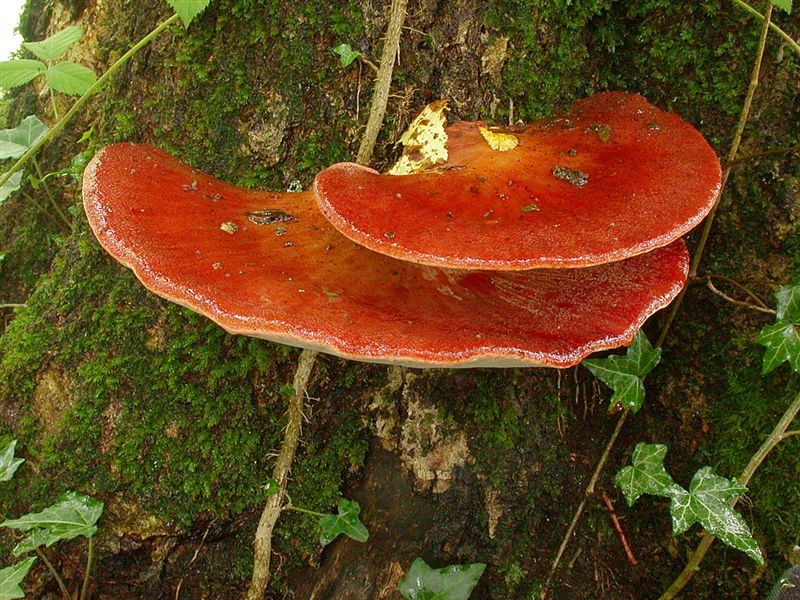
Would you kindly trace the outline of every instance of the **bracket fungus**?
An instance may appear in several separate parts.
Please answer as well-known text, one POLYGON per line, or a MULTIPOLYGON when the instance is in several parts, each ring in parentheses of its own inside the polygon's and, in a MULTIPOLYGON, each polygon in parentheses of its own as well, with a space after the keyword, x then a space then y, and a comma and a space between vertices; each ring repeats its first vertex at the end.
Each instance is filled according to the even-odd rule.
POLYGON ((245 334, 360 360, 418 366, 571 366, 591 352, 627 344, 648 316, 669 303, 684 285, 688 269, 688 253, 682 240, 626 260, 580 269, 538 269, 523 271, 497 271, 439 268, 398 260, 370 250, 346 238, 318 211, 313 192, 277 193, 241 189, 193 169, 167 153, 145 145, 121 144, 102 149, 86 169, 83 187, 84 206, 93 231, 106 251, 133 270, 147 289, 205 315, 232 333, 245 334))
POLYGON ((404 158, 386 175, 354 163, 339 163, 319 173, 313 184, 321 211, 343 235, 372 250, 397 258, 434 266, 467 269, 518 270, 591 266, 629 258, 672 243, 698 224, 712 208, 721 185, 721 171, 717 155, 697 130, 674 114, 662 111, 638 95, 610 91, 578 101, 563 117, 538 121, 521 128, 493 129, 482 123, 461 122, 445 127, 443 102, 428 106, 401 140, 405 146, 404 158))

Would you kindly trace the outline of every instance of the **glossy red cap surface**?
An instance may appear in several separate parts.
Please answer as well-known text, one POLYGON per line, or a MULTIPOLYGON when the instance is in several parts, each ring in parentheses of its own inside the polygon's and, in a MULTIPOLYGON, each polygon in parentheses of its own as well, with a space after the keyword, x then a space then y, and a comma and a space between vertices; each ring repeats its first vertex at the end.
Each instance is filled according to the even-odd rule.
POLYGON ((718 158, 699 132, 677 116, 654 107, 640 96, 624 93, 602 93, 576 103, 564 117, 539 121, 519 130, 497 130, 516 136, 520 145, 508 151, 493 150, 478 129, 484 124, 460 122, 447 128, 449 160, 426 172, 402 176, 385 175, 352 163, 336 164, 317 175, 314 187, 321 211, 342 234, 364 246, 392 257, 435 266, 511 270, 589 266, 628 258, 671 243, 698 224, 712 207, 720 187, 721 173, 718 158))
POLYGON ((83 198, 89 222, 104 249, 125 265, 153 292, 209 317, 231 333, 251 335, 354 359, 419 366, 571 366, 591 352, 627 344, 648 316, 669 303, 685 283, 689 257, 682 241, 633 259, 587 269, 494 272, 441 269, 396 260, 357 245, 337 232, 318 211, 312 193, 273 193, 240 189, 193 169, 164 152, 145 145, 122 144, 105 148, 91 162, 84 175, 83 198))

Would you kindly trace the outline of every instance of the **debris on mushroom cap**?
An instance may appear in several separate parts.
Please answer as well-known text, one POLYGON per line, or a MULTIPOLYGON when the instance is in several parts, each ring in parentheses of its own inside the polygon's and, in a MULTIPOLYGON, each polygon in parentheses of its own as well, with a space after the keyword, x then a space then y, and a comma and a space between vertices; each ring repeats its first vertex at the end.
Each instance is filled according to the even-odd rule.
POLYGON ((539 121, 521 129, 487 129, 483 123, 458 122, 447 128, 447 160, 416 174, 394 177, 351 163, 337 164, 319 173, 313 186, 320 209, 338 230, 359 244, 396 258, 442 267, 511 270, 589 266, 624 259, 669 244, 698 224, 713 206, 721 184, 719 159, 700 133, 677 116, 654 107, 640 96, 624 93, 602 93, 576 103, 564 117, 539 121), (384 231, 392 231, 394 235, 386 239, 384 231))
POLYGON ((591 352, 626 344, 648 316, 671 301, 685 282, 689 260, 683 241, 629 260, 585 269, 496 272, 443 269, 399 261, 354 244, 333 228, 317 209, 312 192, 274 193, 241 189, 198 172, 164 152, 144 145, 122 144, 105 148, 92 161, 84 174, 83 199, 89 222, 100 242, 111 255, 131 269, 149 290, 209 317, 232 333, 251 335, 355 359, 418 366, 571 366, 591 352), (220 222, 236 225, 234 236, 220 228, 220 222))

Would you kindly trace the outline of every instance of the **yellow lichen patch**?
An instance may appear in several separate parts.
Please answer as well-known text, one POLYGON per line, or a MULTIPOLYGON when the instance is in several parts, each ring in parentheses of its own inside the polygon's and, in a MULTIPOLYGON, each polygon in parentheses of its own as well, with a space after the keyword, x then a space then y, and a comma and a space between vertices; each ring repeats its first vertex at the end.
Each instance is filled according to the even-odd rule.
POLYGON ((498 151, 508 151, 516 148, 519 144, 518 138, 512 134, 496 132, 479 126, 479 131, 492 149, 498 151))
POLYGON ((406 175, 428 170, 436 165, 447 161, 448 157, 447 144, 448 138, 445 128, 447 123, 445 113, 447 106, 447 100, 439 100, 426 106, 410 125, 399 141, 404 145, 403 155, 387 173, 391 175, 406 175))

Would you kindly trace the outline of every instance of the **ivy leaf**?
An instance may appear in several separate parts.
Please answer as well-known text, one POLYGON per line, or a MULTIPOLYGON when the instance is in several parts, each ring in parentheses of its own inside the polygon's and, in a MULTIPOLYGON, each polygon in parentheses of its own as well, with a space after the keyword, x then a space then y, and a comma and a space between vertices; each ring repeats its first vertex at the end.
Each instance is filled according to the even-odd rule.
POLYGON ((39 42, 27 42, 22 44, 25 48, 29 50, 41 60, 48 62, 56 60, 65 54, 69 48, 83 36, 83 31, 80 26, 71 26, 39 42))
POLYGON ((12 552, 14 557, 18 557, 29 552, 31 552, 43 545, 46 545, 50 536, 48 529, 34 529, 14 547, 12 552))
POLYGON ((0 87, 9 89, 26 84, 40 74, 44 73, 47 68, 45 64, 36 60, 23 59, 0 62, 0 87))
POLYGON ((0 482, 5 482, 11 479, 19 467, 26 459, 16 458, 14 456, 17 440, 12 440, 0 454, 0 482))
POLYGON ((776 294, 777 301, 776 316, 776 322, 763 328, 756 339, 757 343, 767 347, 763 360, 762 374, 769 373, 787 360, 794 371, 800 371, 800 335, 796 329, 800 323, 800 285, 797 286, 783 286, 776 294))
POLYGON ((2 522, 0 526, 25 531, 36 529, 43 529, 49 534, 45 543, 48 547, 60 540, 69 540, 79 536, 90 537, 97 531, 96 523, 103 511, 104 505, 97 500, 87 496, 80 495, 75 492, 67 492, 58 499, 57 503, 38 513, 32 513, 19 518, 2 522))
POLYGON ((618 405, 630 409, 635 413, 641 408, 645 395, 645 391, 642 379, 659 363, 661 355, 661 348, 654 349, 641 329, 635 335, 629 347, 625 356, 613 355, 603 359, 588 359, 583 361, 583 365, 599 379, 614 390, 610 402, 609 411, 618 405))
POLYGON ((87 92, 97 80, 96 74, 89 68, 70 61, 65 61, 57 64, 47 70, 46 76, 51 87, 56 91, 71 95, 81 95, 87 92))
POLYGON ((35 561, 37 557, 32 557, 10 567, 0 570, 0 600, 8 600, 24 598, 25 594, 19 585, 27 575, 31 567, 35 561))
POLYGON ((421 558, 416 558, 405 577, 398 584, 398 589, 405 600, 467 600, 484 572, 486 565, 482 563, 477 563, 462 565, 452 565, 437 569, 432 568, 421 558))
POLYGON ((673 531, 675 535, 683 533, 695 523, 699 523, 709 533, 717 537, 725 543, 744 552, 761 565, 764 561, 762 553, 743 519, 731 506, 731 502, 746 492, 746 487, 740 483, 714 474, 711 467, 704 467, 696 472, 691 482, 689 492, 676 485, 673 491, 670 509, 672 517, 673 531))
POLYGON ((19 158, 43 136, 48 130, 47 126, 34 114, 25 118, 16 128, 0 130, 0 161, 11 158, 15 159, 19 158))
POLYGON ((774 0, 774 5, 783 10, 788 14, 791 14, 792 8, 792 0, 774 0))
POLYGON ((340 62, 342 67, 347 67, 355 61, 361 54, 360 52, 355 50, 348 44, 341 44, 333 49, 333 52, 340 56, 340 62))
POLYGON ((0 204, 7 199, 10 194, 20 189, 22 183, 23 175, 22 171, 18 171, 12 175, 9 180, 0 187, 0 204))
POLYGON ((671 497, 673 489, 676 485, 672 478, 666 471, 663 464, 667 449, 666 445, 640 443, 635 447, 632 457, 632 465, 625 467, 618 472, 615 478, 615 483, 622 491, 625 496, 628 506, 632 506, 635 501, 643 494, 649 494, 658 496, 671 497))
POLYGON ((169 5, 179 16, 187 29, 193 20, 207 8, 210 3, 210 0, 166 0, 169 5))
POLYGON ((319 524, 321 529, 320 538, 320 543, 325 546, 332 542, 339 534, 343 534, 359 542, 366 542, 369 536, 368 530, 360 520, 359 516, 361 508, 358 502, 344 498, 341 498, 338 504, 338 515, 327 515, 320 517, 319 524))

